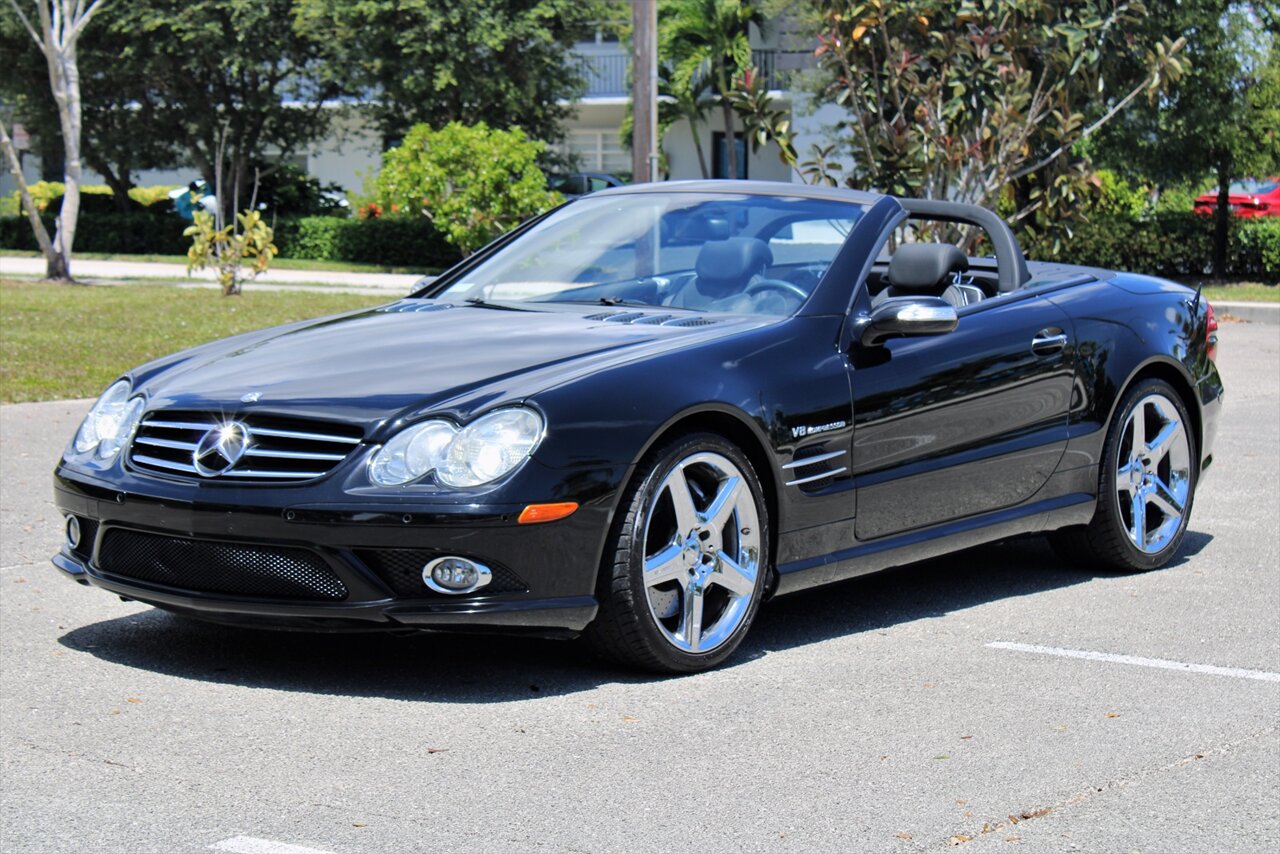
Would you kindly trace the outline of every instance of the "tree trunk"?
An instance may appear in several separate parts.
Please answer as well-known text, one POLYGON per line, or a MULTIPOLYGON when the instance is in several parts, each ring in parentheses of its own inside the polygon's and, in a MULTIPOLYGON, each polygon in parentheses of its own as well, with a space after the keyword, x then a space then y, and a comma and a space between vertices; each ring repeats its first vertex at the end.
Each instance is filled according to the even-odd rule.
POLYGON ((1229 200, 1230 171, 1226 164, 1219 164, 1217 171, 1218 185, 1218 194, 1215 212, 1212 259, 1212 274, 1215 279, 1224 279, 1227 272, 1227 249, 1230 211, 1229 200))
POLYGON ((92 169, 100 174, 108 186, 112 189, 114 206, 117 212, 126 213, 131 210, 131 200, 127 192, 132 188, 130 169, 121 167, 119 174, 109 164, 96 157, 86 154, 85 160, 92 169))
MULTIPOLYGON (((61 256, 55 252, 47 230, 39 215, 22 172, 20 160, 4 125, 0 122, 0 145, 3 149, 10 171, 18 188, 22 208, 26 212, 40 250, 46 259, 46 267, 47 275, 58 270, 56 262, 61 261, 61 256)), ((66 279, 65 265, 63 266, 57 279, 66 279)))
POLYGON ((735 180, 738 176, 735 127, 734 122, 734 112, 731 104, 726 96, 722 95, 722 107, 724 116, 726 149, 727 177, 735 180))
POLYGON ((695 147, 702 177, 704 180, 709 178, 710 174, 706 158, 699 133, 696 126, 696 117, 691 116, 689 119, 691 133, 695 147))

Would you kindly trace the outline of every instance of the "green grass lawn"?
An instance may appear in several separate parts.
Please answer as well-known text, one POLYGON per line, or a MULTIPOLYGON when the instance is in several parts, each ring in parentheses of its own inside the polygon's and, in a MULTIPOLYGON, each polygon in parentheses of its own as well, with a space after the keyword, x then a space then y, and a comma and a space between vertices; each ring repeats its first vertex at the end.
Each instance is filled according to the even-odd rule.
POLYGON ((1207 284, 1203 289, 1203 295, 1212 302, 1221 301, 1280 302, 1280 285, 1270 285, 1258 283, 1245 282, 1243 283, 1211 286, 1207 284))
MULTIPOLYGON (((439 269, 423 269, 386 266, 349 262, 302 259, 276 258, 271 261, 271 268, 281 269, 338 272, 421 274, 437 274, 439 269)), ((187 257, 183 255, 122 254, 83 252, 76 251, 73 257, 73 268, 75 259, 118 261, 141 263, 165 263, 187 265, 187 257)), ((40 252, 18 250, 0 249, 0 257, 21 257, 25 258, 40 257, 40 252)))
POLYGON ((151 285, 98 287, 39 284, 0 279, 0 402, 17 402, 98 396, 123 371, 162 355, 214 339, 269 326, 390 302, 395 295, 250 291, 238 297, 224 297, 216 290, 179 288, 151 285))

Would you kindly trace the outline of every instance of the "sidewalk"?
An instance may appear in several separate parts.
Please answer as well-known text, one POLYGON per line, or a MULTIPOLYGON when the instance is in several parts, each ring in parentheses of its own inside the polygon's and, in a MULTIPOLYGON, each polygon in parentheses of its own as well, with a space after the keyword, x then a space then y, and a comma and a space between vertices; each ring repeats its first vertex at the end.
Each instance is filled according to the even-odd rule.
MULTIPOLYGON (((284 269, 272 269, 247 283, 249 287, 311 284, 334 285, 363 290, 386 290, 405 295, 422 276, 418 274, 396 274, 284 269)), ((213 283, 217 275, 210 269, 188 275, 185 265, 165 263, 150 263, 78 259, 72 258, 72 273, 79 280, 144 279, 191 280, 193 284, 202 282, 213 283)), ((0 256, 0 275, 43 276, 45 269, 44 258, 0 256)))
POLYGON ((1280 303, 1249 302, 1237 301, 1212 301, 1215 312, 1253 323, 1280 324, 1280 303))

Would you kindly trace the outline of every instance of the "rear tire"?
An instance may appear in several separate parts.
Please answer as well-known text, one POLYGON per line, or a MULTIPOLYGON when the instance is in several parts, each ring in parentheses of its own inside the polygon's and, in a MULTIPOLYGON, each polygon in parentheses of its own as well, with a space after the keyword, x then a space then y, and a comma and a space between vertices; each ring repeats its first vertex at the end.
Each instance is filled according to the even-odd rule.
POLYGON ((585 635, 598 651, 620 663, 657 672, 690 673, 717 667, 737 649, 753 621, 763 595, 769 550, 769 522, 760 483, 748 459, 738 448, 715 434, 699 433, 675 440, 648 455, 635 481, 624 496, 606 547, 598 592, 600 611, 585 635))
POLYGON ((1174 555, 1182 542, 1191 513, 1198 476, 1197 448, 1187 411, 1176 391, 1165 381, 1152 378, 1136 383, 1125 395, 1107 435, 1100 467, 1097 508, 1090 524, 1051 533, 1050 542, 1065 559, 1084 568, 1127 572, 1146 571, 1165 565, 1174 555))

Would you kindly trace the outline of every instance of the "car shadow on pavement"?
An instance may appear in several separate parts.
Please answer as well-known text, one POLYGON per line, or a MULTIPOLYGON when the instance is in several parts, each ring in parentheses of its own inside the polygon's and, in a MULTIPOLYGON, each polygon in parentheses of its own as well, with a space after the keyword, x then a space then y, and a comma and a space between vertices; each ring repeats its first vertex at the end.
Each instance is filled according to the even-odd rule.
MULTIPOLYGON (((642 683, 671 678, 621 670, 595 658, 583 643, 491 635, 354 633, 326 634, 262 631, 200 622, 154 609, 73 629, 58 639, 63 646, 120 665, 197 681, 310 693, 435 702, 486 703, 577 693, 612 683, 642 683)), ((1041 538, 1026 538, 983 547, 778 599, 763 608, 743 645, 724 667, 738 666, 772 652, 930 618, 995 601, 1081 584, 1099 576, 1063 562, 1041 538)), ((1213 536, 1189 530, 1178 556, 1161 572, 1174 570, 1211 541, 1213 536)))

